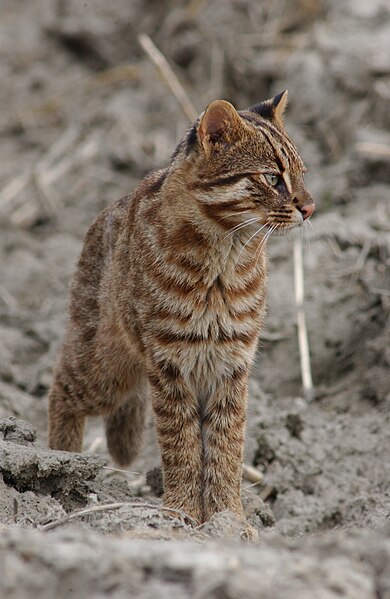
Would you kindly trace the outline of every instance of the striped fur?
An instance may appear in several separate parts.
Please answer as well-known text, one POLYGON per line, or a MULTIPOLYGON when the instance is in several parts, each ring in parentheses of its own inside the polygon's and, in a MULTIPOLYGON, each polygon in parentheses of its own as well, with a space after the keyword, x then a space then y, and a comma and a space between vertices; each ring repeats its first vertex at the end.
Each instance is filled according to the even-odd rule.
POLYGON ((135 455, 141 441, 146 400, 151 395, 163 464, 165 504, 184 511, 201 523, 219 510, 230 509, 242 518, 240 490, 248 379, 265 310, 266 272, 265 241, 272 231, 284 231, 297 225, 313 211, 313 203, 303 184, 303 162, 283 128, 280 96, 263 105, 240 113, 224 100, 212 103, 178 146, 168 167, 145 177, 133 194, 103 210, 88 232, 72 287, 69 324, 49 396, 49 446, 55 448, 80 452, 85 416, 100 414, 105 417, 109 451, 119 464, 126 465, 135 455), (269 184, 271 174, 277 176, 278 185, 269 184))

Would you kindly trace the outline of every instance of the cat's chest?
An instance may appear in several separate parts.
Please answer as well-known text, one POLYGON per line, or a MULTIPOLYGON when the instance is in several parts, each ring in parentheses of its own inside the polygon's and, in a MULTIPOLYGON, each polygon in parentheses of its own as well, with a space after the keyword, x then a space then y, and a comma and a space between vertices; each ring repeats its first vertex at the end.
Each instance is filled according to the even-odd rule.
POLYGON ((236 277, 234 281, 221 273, 209 287, 197 296, 196 305, 186 322, 172 321, 165 323, 164 328, 168 335, 161 337, 161 344, 159 348, 165 359, 173 359, 184 375, 196 386, 208 380, 215 380, 229 375, 238 367, 246 367, 255 353, 260 327, 264 312, 264 277, 254 274, 248 278, 236 277))
POLYGON ((209 305, 201 315, 195 315, 190 322, 186 332, 181 335, 182 342, 171 348, 171 354, 181 371, 193 388, 200 392, 206 386, 231 375, 239 368, 246 369, 251 362, 256 350, 263 310, 263 304, 259 304, 256 310, 246 317, 238 319, 227 307, 216 292, 214 300, 214 307, 209 305))
POLYGON ((235 368, 245 366, 252 361, 264 312, 266 277, 265 259, 255 262, 222 264, 223 268, 215 259, 197 269, 188 267, 189 262, 177 259, 171 263, 163 263, 143 273, 145 287, 144 300, 138 312, 144 345, 153 362, 174 364, 188 380, 196 382, 228 376, 235 368))

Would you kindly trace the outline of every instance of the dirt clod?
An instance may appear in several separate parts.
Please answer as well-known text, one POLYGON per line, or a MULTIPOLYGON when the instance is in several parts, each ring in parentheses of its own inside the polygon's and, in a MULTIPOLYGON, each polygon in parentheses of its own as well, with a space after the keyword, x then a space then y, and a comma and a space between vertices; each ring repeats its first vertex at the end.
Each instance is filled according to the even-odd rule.
POLYGON ((11 442, 0 441, 0 472, 6 485, 15 489, 20 493, 31 491, 41 495, 47 495, 55 497, 63 503, 87 503, 88 482, 94 479, 106 460, 97 456, 90 456, 39 449, 33 447, 17 445, 11 442))
POLYGON ((146 483, 150 486, 152 493, 158 497, 162 496, 164 491, 163 486, 163 480, 162 471, 160 467, 156 467, 146 472, 146 483))
POLYGON ((36 440, 36 429, 30 424, 21 420, 19 420, 13 417, 8 418, 0 418, 0 434, 4 441, 11 441, 18 444, 25 445, 32 443, 36 440))

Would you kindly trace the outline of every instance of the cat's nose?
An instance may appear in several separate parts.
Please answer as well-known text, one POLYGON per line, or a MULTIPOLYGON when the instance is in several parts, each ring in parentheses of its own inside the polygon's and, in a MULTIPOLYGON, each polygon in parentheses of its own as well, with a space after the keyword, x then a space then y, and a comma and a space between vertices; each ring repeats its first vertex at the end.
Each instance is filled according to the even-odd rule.
POLYGON ((315 205, 314 203, 310 203, 310 204, 305 205, 300 208, 300 211, 302 215, 304 220, 305 220, 312 216, 313 213, 315 209, 315 205))

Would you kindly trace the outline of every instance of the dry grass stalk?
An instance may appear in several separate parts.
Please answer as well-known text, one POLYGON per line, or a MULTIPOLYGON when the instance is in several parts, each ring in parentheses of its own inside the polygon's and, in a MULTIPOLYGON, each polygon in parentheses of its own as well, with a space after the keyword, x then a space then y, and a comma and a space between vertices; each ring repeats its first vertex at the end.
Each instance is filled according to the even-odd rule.
POLYGON ((265 502, 271 497, 274 495, 275 491, 275 487, 271 485, 267 485, 264 489, 262 489, 258 495, 261 499, 265 502))
POLYGON ((386 289, 383 289, 374 287, 370 287, 369 290, 370 292, 385 296, 389 296, 390 298, 390 290, 386 289))
POLYGON ((262 473, 254 467, 250 465, 244 463, 243 468, 243 478, 249 482, 254 484, 254 485, 258 484, 262 482, 264 477, 262 473))
POLYGON ((91 160, 95 157, 99 150, 98 140, 94 138, 84 142, 74 151, 80 132, 74 129, 69 129, 53 144, 33 169, 29 169, 8 183, 0 192, 0 212, 8 216, 12 224, 27 227, 34 223, 41 213, 52 217, 57 213, 61 198, 53 186, 56 181, 81 163, 91 160), (25 194, 18 202, 18 197, 30 184, 34 184, 39 194, 40 204, 32 200, 30 194, 25 194))
POLYGON ((112 467, 107 466, 103 466, 102 468, 110 471, 123 473, 127 475, 137 475, 141 474, 139 472, 131 471, 126 470, 112 467))
POLYGON ((358 152, 367 154, 368 155, 372 155, 386 157, 390 157, 390 146, 386 144, 380 143, 365 142, 355 143, 355 147, 358 152))
POLYGON ((25 190, 28 185, 35 181, 40 181, 44 174, 60 156, 74 145, 76 141, 78 133, 72 128, 66 131, 48 150, 32 169, 30 168, 10 181, 0 192, 0 208, 2 212, 12 212, 14 207, 13 202, 18 195, 25 190))
POLYGON ((0 192, 0 207, 2 211, 6 211, 8 209, 8 205, 10 205, 15 197, 25 189, 32 180, 34 174, 30 171, 29 171, 17 176, 8 183, 5 186, 0 192))
POLYGON ((353 269, 353 274, 355 279, 357 279, 360 273, 364 266, 368 256, 372 247, 372 243, 371 240, 365 240, 363 247, 359 255, 355 265, 353 269))
POLYGON ((300 356, 301 373, 304 397, 309 401, 313 399, 314 395, 314 391, 311 370, 309 346, 304 308, 304 281, 303 266, 302 243, 300 238, 294 241, 294 271, 295 297, 297 316, 298 340, 300 356))
POLYGON ((67 523, 75 519, 101 512, 115 510, 124 507, 135 508, 154 509, 160 511, 178 515, 182 520, 186 520, 193 526, 197 526, 198 523, 187 514, 181 510, 162 506, 162 507, 147 503, 139 502, 141 503, 121 502, 107 504, 94 506, 93 506, 73 512, 59 519, 40 526, 39 529, 44 531, 51 530, 67 523))
POLYGON ((138 37, 138 41, 145 52, 158 69, 163 78, 166 82, 183 111, 190 121, 196 120, 198 114, 196 110, 165 57, 155 45, 149 36, 145 34, 140 34, 138 37))
POLYGON ((0 284, 0 299, 9 309, 14 310, 19 310, 20 308, 17 301, 16 300, 11 294, 4 286, 0 284))

